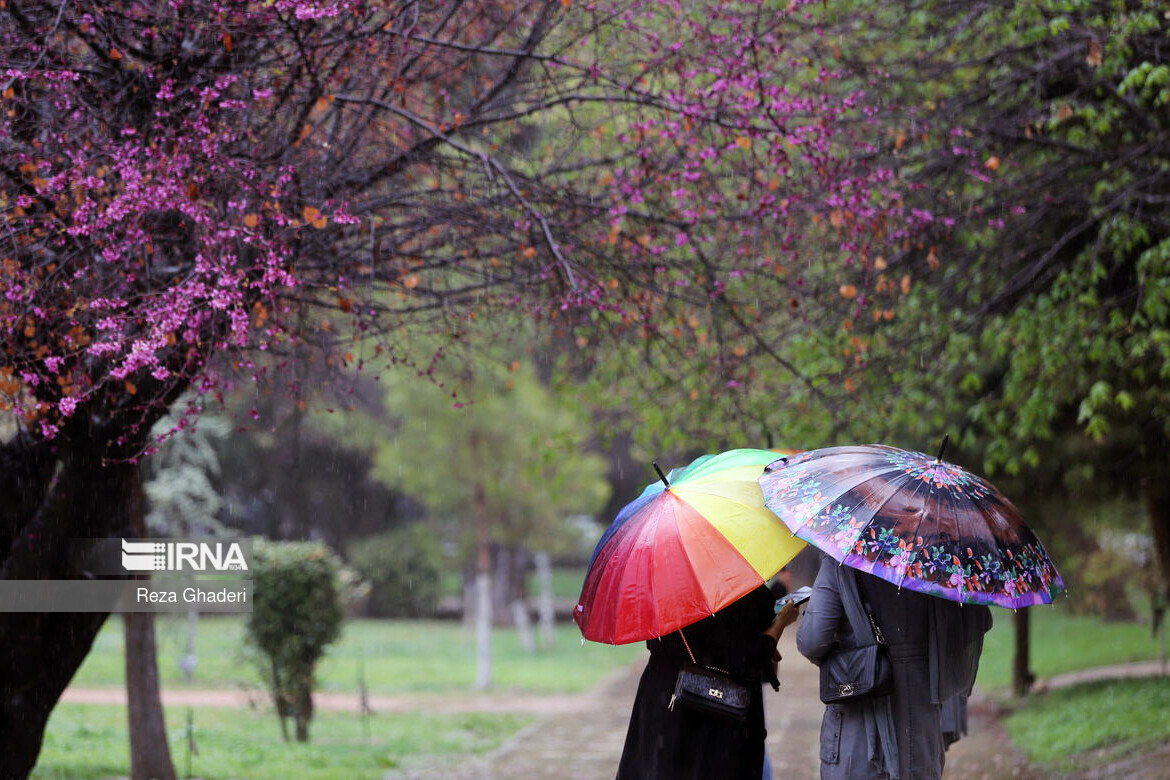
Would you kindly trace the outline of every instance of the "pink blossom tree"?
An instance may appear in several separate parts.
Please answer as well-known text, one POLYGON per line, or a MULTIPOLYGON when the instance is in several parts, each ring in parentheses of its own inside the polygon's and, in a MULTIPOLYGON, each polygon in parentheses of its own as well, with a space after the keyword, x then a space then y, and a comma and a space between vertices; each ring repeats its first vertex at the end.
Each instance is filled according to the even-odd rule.
MULTIPOLYGON (((271 373, 295 393, 295 364, 306 344, 320 344, 348 362, 357 341, 389 360, 399 359, 411 328, 456 339, 467 319, 528 315, 577 329, 579 345, 604 334, 673 348, 711 328, 712 381, 725 388, 746 377, 748 358, 764 356, 804 376, 779 347, 785 322, 807 325, 793 299, 806 279, 791 271, 813 247, 831 249, 807 278, 835 286, 868 271, 882 241, 903 239, 922 220, 904 212, 897 183, 872 140, 885 109, 872 95, 881 79, 860 80, 820 65, 815 3, 521 0, 484 1, 244 0, 3 0, 0 26, 0 409, 6 416, 0 453, 0 578, 24 579, 76 577, 67 552, 71 539, 128 534, 139 458, 151 451, 150 427, 185 392, 215 393, 233 372, 256 380, 271 373)), ((106 616, 81 614, 5 614, 0 664, 0 777, 25 777, 35 763, 46 718, 106 616)))

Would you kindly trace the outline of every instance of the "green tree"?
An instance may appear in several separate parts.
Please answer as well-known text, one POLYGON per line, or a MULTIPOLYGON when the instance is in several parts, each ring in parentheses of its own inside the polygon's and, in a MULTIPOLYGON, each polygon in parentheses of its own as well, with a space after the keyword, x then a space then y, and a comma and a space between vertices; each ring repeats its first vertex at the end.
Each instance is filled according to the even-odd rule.
POLYGON ((566 522, 571 515, 595 513, 608 497, 605 459, 587 449, 593 432, 589 418, 574 395, 574 387, 551 387, 540 379, 521 337, 501 343, 478 331, 463 346, 435 353, 424 369, 405 369, 383 376, 385 413, 372 424, 364 421, 348 431, 349 441, 374 453, 374 474, 387 485, 416 497, 427 506, 434 527, 454 543, 476 572, 477 685, 490 686, 488 631, 491 622, 492 548, 555 551, 573 531, 566 522), (420 381, 414 373, 426 374, 431 381, 420 381))
POLYGON ((444 559, 440 545, 433 529, 422 523, 412 523, 382 534, 364 538, 351 544, 349 551, 349 563, 369 588, 366 602, 366 613, 372 617, 427 617, 433 615, 440 595, 444 559))
POLYGON ((922 56, 902 60, 905 90, 916 89, 926 106, 922 120, 934 130, 930 139, 904 146, 904 166, 923 186, 912 199, 934 212, 936 232, 921 246, 910 246, 894 260, 916 285, 888 333, 902 349, 887 352, 886 361, 912 365, 888 372, 889 384, 911 389, 888 402, 906 416, 905 400, 930 394, 945 415, 965 425, 971 443, 985 443, 984 467, 1014 473, 1036 469, 1043 459, 1069 457, 1066 464, 1108 491, 1123 489, 1144 494, 1164 572, 1170 576, 1170 497, 1165 476, 1170 465, 1170 193, 1170 24, 1164 4, 1147 0, 1046 2, 919 3, 920 24, 901 31, 922 46, 922 56), (1075 431, 1095 446, 1070 448, 1063 435, 1075 431))
POLYGON ((324 545, 304 542, 258 542, 254 546, 253 609, 247 620, 248 640, 263 655, 262 672, 271 692, 285 741, 289 739, 287 720, 293 719, 296 741, 307 742, 313 713, 312 693, 316 665, 328 645, 339 636, 344 613, 341 594, 341 569, 339 561, 324 545))

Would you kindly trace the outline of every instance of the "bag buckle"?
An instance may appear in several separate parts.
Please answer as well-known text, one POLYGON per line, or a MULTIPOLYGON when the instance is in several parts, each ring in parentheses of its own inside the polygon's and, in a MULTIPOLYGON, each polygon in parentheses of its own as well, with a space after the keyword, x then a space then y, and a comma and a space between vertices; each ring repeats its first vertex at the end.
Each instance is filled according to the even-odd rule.
POLYGON ((839 683, 838 686, 839 695, 844 696, 849 696, 853 694, 854 690, 854 685, 851 681, 846 683, 839 683))

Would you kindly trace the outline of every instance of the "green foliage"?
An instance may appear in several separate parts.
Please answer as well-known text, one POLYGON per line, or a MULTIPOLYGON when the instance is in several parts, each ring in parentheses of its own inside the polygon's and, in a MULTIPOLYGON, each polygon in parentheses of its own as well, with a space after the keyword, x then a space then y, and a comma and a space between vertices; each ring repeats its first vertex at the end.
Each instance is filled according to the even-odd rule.
POLYGON ((413 523, 386 533, 362 539, 352 545, 350 551, 350 563, 369 587, 366 603, 366 614, 371 617, 423 617, 433 615, 441 590, 441 578, 444 567, 442 549, 432 529, 423 523, 413 523))
MULTIPOLYGON (((609 496, 605 460, 589 448, 593 427, 573 385, 552 386, 538 377, 522 330, 501 343, 485 333, 471 333, 463 347, 434 352, 426 371, 413 371, 405 366, 383 375, 384 408, 374 412, 375 422, 360 413, 343 420, 326 421, 335 435, 372 454, 374 477, 388 487, 409 494, 424 503, 431 513, 430 526, 447 539, 457 542, 466 561, 478 520, 487 523, 490 541, 557 553, 569 546, 575 550, 578 534, 567 520, 575 515, 596 513, 609 496)), ((418 351, 425 352, 425 343, 419 339, 418 351)))
POLYGON ((304 542, 266 542, 258 540, 254 546, 253 610, 247 618, 248 639, 263 656, 265 680, 276 704, 283 732, 287 738, 286 718, 295 721, 297 741, 307 741, 309 723, 312 718, 312 693, 315 669, 327 646, 338 637, 344 614, 339 582, 341 569, 338 560, 324 545, 304 542))
MULTIPOLYGON (((966 415, 990 441, 985 466, 1015 472, 1036 466, 1035 445, 1055 438, 1059 429, 1075 425, 1093 441, 1104 442, 1125 426, 1143 427, 1156 443, 1170 434, 1170 386, 1160 378, 1170 367, 1166 253, 1170 227, 1157 205, 1170 195, 1165 169, 1170 162, 1170 117, 1164 109, 1170 77, 1165 48, 1168 26, 1162 2, 1123 3, 1047 1, 1027 4, 985 3, 977 22, 956 33, 955 46, 967 56, 988 55, 979 68, 964 70, 973 78, 952 84, 955 101, 940 108, 939 119, 967 131, 955 145, 972 149, 976 159, 998 161, 972 177, 959 160, 952 167, 957 176, 926 182, 933 197, 949 186, 954 197, 942 200, 941 209, 970 213, 944 241, 955 262, 918 291, 927 306, 950 307, 957 318, 977 321, 951 331, 980 330, 974 353, 968 339, 945 338, 938 344, 944 356, 938 378, 945 382, 974 373, 981 381, 961 385, 970 393, 966 415), (977 246, 978 255, 955 250, 977 246)), ((945 142, 922 153, 937 159, 951 154, 945 142)))
POLYGON ((1007 718, 1005 724, 1014 744, 1023 749, 1029 758, 1059 772, 1085 768, 1086 759, 1091 763, 1117 758, 1149 744, 1166 740, 1170 733, 1170 679, 1163 677, 1139 680, 1116 680, 1086 684, 1050 692, 1029 700, 1024 707, 1007 718), (1104 748, 1104 756, 1089 753, 1104 748))

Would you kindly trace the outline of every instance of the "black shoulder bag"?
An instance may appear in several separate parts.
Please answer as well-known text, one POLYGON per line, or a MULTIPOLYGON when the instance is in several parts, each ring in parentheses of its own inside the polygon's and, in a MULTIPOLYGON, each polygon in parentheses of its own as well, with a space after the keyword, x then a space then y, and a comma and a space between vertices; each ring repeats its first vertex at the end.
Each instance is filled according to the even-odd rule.
POLYGON ((893 689, 893 673, 886 640, 864 600, 862 604, 873 631, 874 643, 856 648, 838 649, 827 656, 820 665, 820 700, 826 704, 857 701, 889 694, 893 689))
POLYGON ((724 670, 698 664, 680 628, 679 632, 692 662, 683 664, 678 676, 675 689, 667 708, 673 712, 676 705, 698 712, 733 721, 742 721, 746 720, 752 693, 747 686, 735 680, 724 670))

